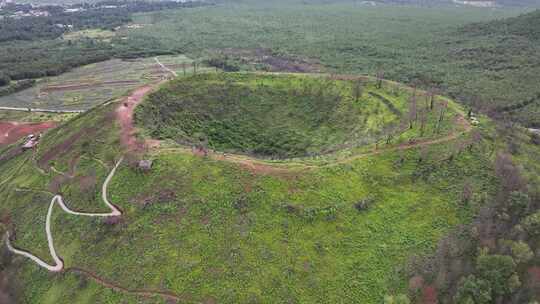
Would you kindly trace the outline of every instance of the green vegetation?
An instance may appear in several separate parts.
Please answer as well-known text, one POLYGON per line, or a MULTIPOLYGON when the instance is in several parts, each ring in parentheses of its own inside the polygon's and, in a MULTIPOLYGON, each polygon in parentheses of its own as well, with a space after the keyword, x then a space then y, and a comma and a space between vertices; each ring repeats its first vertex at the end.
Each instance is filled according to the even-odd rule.
MULTIPOLYGON (((250 170, 242 165, 176 152, 156 151, 142 157, 155 161, 151 171, 143 172, 135 166, 137 158, 127 161, 114 178, 109 188, 111 200, 125 211, 125 215, 116 223, 70 216, 55 209, 53 228, 55 243, 67 266, 87 269, 108 280, 130 289, 147 288, 172 291, 194 303, 215 299, 228 303, 269 302, 335 302, 380 303, 386 295, 395 291, 406 292, 406 273, 398 270, 412 254, 430 253, 440 237, 457 224, 470 221, 479 200, 475 198, 466 206, 459 202, 465 182, 461 176, 470 176, 474 191, 490 197, 496 185, 489 163, 490 141, 477 142, 469 148, 469 134, 445 143, 357 158, 328 166, 316 166, 307 170, 284 164, 284 170, 269 174, 250 170)), ((16 232, 15 245, 29 249, 47 260, 48 254, 43 225, 47 204, 53 193, 62 192, 71 208, 97 212, 103 208, 99 200, 101 184, 118 155, 118 132, 109 114, 115 104, 92 110, 47 133, 36 154, 26 152, 0 164, 0 193, 6 197, 2 210, 9 215, 16 232), (50 165, 75 177, 69 178, 47 169, 50 165)), ((89 282, 87 277, 68 272, 53 279, 25 258, 15 257, 11 265, 19 270, 12 281, 27 284, 18 297, 24 302, 70 302, 79 303, 135 302, 162 303, 160 299, 136 299, 89 282)), ((181 81, 205 78, 242 80, 249 86, 261 81, 270 85, 312 83, 328 83, 326 79, 297 76, 212 75, 204 74, 175 81, 163 88, 187 85, 181 81)), ((348 88, 350 82, 334 80, 336 87, 348 88)))
MULTIPOLYGON (((277 158, 311 156, 333 152, 340 149, 366 145, 392 138, 411 130, 414 124, 418 125, 418 137, 430 134, 439 136, 454 123, 450 119, 439 121, 439 109, 429 109, 429 96, 416 96, 406 90, 397 88, 379 89, 374 81, 360 80, 340 80, 324 77, 288 75, 222 74, 197 75, 176 80, 150 95, 147 101, 137 109, 136 119, 146 128, 151 136, 159 138, 169 138, 181 143, 203 145, 223 151, 244 153, 277 158)), ((450 110, 444 116, 451 117, 455 114, 450 110)))
POLYGON ((92 109, 82 115, 54 115, 24 112, 0 112, 0 120, 36 121, 56 119, 63 124, 47 132, 35 150, 23 151, 14 146, 0 147, 0 232, 13 231, 13 244, 50 261, 44 225, 48 204, 55 193, 62 193, 71 209, 103 212, 101 184, 119 157, 126 156, 108 189, 109 198, 124 211, 121 217, 102 219, 71 216, 55 207, 52 229, 56 246, 67 267, 63 273, 50 274, 22 256, 0 254, 0 298, 26 303, 169 303, 161 296, 145 297, 96 281, 77 268, 132 291, 147 289, 171 292, 187 303, 511 303, 533 303, 540 300, 540 138, 505 118, 533 126, 539 124, 538 11, 515 18, 520 11, 386 6, 367 7, 358 2, 298 1, 237 1, 189 10, 167 10, 135 15, 133 24, 110 31, 85 28, 56 39, 11 40, 0 44, 0 91, 31 78, 41 78, 34 87, 0 99, 2 105, 92 109), (136 152, 121 146, 119 125, 114 114, 120 97, 130 89, 170 75, 151 58, 138 59, 134 57, 182 52, 192 57, 163 55, 158 59, 181 76, 153 92, 136 110, 138 142, 151 137, 168 140, 137 145, 136 152), (497 122, 465 109, 439 94, 445 93, 502 120, 497 122), (307 75, 248 73, 244 71, 311 72, 307 75), (419 87, 415 89, 379 79, 383 76, 419 87), (141 159, 154 161, 150 170, 139 168, 141 159), (216 74, 197 66, 200 61, 216 68, 216 74), (183 144, 199 146, 205 154, 184 148, 183 144), (377 78, 339 75, 377 74, 377 78), (239 154, 206 152, 210 148, 239 154), (89 63, 66 74, 47 78, 89 63))
POLYGON ((174 9, 204 5, 202 2, 153 1, 140 1, 108 0, 102 2, 90 3, 68 6, 72 11, 67 11, 65 7, 52 5, 42 6, 38 8, 28 5, 13 3, 6 4, 0 11, 1 18, 0 23, 0 43, 9 41, 24 40, 54 39, 59 37, 64 33, 70 30, 81 30, 93 28, 112 30, 131 21, 131 14, 135 13, 174 9), (37 10, 44 12, 39 16, 30 15, 23 18, 14 14, 22 12, 27 13, 37 10))
POLYGON ((37 122, 52 121, 63 122, 75 117, 77 114, 70 113, 68 114, 44 113, 37 112, 17 111, 12 111, 2 110, 0 113, 0 121, 5 121, 28 122, 37 122))
MULTIPOLYGON (((477 218, 470 224, 458 227, 451 233, 440 241, 435 253, 427 257, 412 260, 409 264, 411 279, 409 293, 414 304, 427 296, 436 299, 441 303, 530 303, 539 300, 538 275, 540 271, 537 255, 540 237, 537 229, 540 222, 538 215, 540 204, 539 197, 540 167, 536 165, 540 157, 540 148, 531 141, 532 134, 513 124, 500 123, 496 128, 483 128, 490 131, 484 135, 496 139, 494 149, 500 151, 493 160, 499 186, 495 197, 486 199, 477 213, 477 218)), ((463 188, 464 197, 478 195, 473 191, 463 188)))
POLYGON ((35 80, 22 80, 20 81, 16 81, 12 83, 8 82, 10 81, 5 81, 6 85, 2 87, 0 87, 0 97, 2 96, 6 96, 31 87, 35 84, 35 80))
MULTIPOLYGON (((153 24, 149 27, 131 30, 128 35, 129 39, 153 38, 169 48, 181 50, 195 57, 204 56, 221 58, 225 55, 228 63, 239 62, 233 66, 243 67, 247 58, 245 51, 259 52, 258 61, 269 61, 268 57, 281 61, 288 58, 318 62, 329 72, 363 74, 374 74, 381 70, 385 72, 385 78, 429 88, 436 87, 449 96, 490 113, 497 112, 503 107, 521 103, 535 97, 533 102, 524 107, 508 113, 515 120, 527 125, 540 125, 539 115, 540 107, 537 98, 539 77, 538 62, 540 45, 537 39, 518 34, 522 32, 534 33, 539 31, 529 19, 538 20, 538 13, 509 20, 505 23, 520 24, 519 30, 507 32, 497 22, 467 27, 469 23, 514 16, 522 12, 516 9, 486 10, 473 8, 385 6, 371 7, 345 1, 333 3, 285 2, 272 3, 256 1, 248 4, 232 4, 199 8, 187 11, 169 11, 137 15, 134 19, 136 23, 153 24), (475 28, 489 28, 491 35, 478 35, 475 28)), ((279 65, 281 70, 290 71, 292 64, 279 65)), ((264 63, 260 68, 268 69, 264 63)))

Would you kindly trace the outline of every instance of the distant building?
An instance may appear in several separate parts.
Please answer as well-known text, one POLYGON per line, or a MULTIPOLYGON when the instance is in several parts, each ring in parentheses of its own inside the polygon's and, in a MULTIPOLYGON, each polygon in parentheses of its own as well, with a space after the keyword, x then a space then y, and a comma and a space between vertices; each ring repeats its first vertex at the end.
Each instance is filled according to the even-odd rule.
POLYGON ((11 0, 0 0, 0 8, 5 6, 11 3, 13 3, 13 1, 11 0))
POLYGON ((483 7, 485 8, 496 7, 497 5, 495 1, 491 1, 473 0, 453 0, 454 3, 462 5, 465 5, 477 7, 483 7))

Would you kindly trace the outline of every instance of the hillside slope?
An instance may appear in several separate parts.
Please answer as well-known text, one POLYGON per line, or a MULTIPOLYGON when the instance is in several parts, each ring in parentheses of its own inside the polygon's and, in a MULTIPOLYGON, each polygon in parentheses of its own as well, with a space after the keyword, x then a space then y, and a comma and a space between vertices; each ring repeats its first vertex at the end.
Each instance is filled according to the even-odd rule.
MULTIPOLYGON (((44 231, 45 214, 54 193, 61 193, 70 209, 86 212, 109 212, 101 201, 101 184, 122 154, 126 157, 108 186, 108 197, 122 212, 122 216, 101 220, 64 214, 59 208, 53 209, 52 226, 55 248, 65 264, 64 273, 50 274, 24 257, 10 256, 11 263, 4 271, 17 286, 22 286, 16 296, 22 303, 103 303, 114 302, 135 303, 161 303, 172 299, 187 303, 220 301, 225 303, 278 302, 327 302, 380 303, 384 295, 406 291, 407 275, 400 270, 411 255, 431 252, 440 237, 457 224, 468 222, 484 196, 492 196, 497 185, 490 164, 492 142, 472 135, 485 130, 480 128, 471 133, 456 123, 456 136, 432 143, 417 135, 415 140, 385 143, 329 157, 315 157, 297 161, 270 162, 237 155, 222 156, 210 152, 207 157, 198 156, 186 147, 171 143, 147 150, 134 149, 122 136, 135 136, 116 119, 131 107, 132 98, 96 108, 48 132, 36 152, 9 153, 14 147, 1 151, 10 160, 0 162, 0 195, 5 198, 2 208, 5 226, 12 231, 14 246, 27 250, 51 263, 44 231), (471 187, 479 195, 469 203, 460 203, 464 187, 471 187), (140 159, 153 159, 153 168, 146 172, 136 165, 140 159)), ((392 94, 395 84, 385 82, 380 94, 392 94)), ((442 118, 452 122, 457 112, 449 111, 442 118)), ((459 112, 459 107, 450 101, 449 107, 459 112)), ((414 135, 420 125, 413 124, 414 135)))

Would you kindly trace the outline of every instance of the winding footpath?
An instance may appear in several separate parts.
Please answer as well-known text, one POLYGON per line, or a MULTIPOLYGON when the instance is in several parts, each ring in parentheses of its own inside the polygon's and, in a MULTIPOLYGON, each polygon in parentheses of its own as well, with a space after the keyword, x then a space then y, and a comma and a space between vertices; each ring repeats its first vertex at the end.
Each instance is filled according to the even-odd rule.
MULTIPOLYGON (((72 272, 82 274, 104 287, 117 291, 145 297, 153 297, 157 296, 167 300, 182 301, 181 297, 173 292, 143 289, 129 289, 100 277, 93 271, 75 267, 66 267, 55 247, 51 227, 53 208, 57 205, 65 212, 75 216, 98 217, 110 217, 121 216, 122 212, 107 199, 107 188, 117 169, 123 161, 123 156, 112 169, 102 185, 102 200, 111 211, 106 213, 97 213, 83 212, 72 210, 66 205, 62 196, 57 194, 51 199, 46 218, 45 228, 49 250, 55 264, 49 264, 29 251, 14 247, 11 243, 9 231, 5 234, 5 240, 8 250, 14 254, 28 258, 41 267, 52 272, 72 272)), ((127 152, 135 152, 141 150, 142 143, 136 139, 133 118, 133 110, 154 87, 150 85, 146 85, 135 90, 116 108, 115 113, 121 129, 120 140, 122 146, 127 148, 127 152)), ((454 140, 463 134, 470 132, 472 127, 461 113, 457 122, 463 130, 453 132, 443 137, 434 139, 388 147, 339 159, 330 165, 336 165, 351 161, 355 159, 400 149, 408 149, 442 143, 454 140)), ((268 163, 261 160, 240 155, 211 153, 210 157, 217 160, 227 161, 240 164, 260 173, 281 173, 291 171, 290 165, 296 165, 298 169, 308 169, 322 166, 299 163, 288 163, 286 167, 282 167, 277 164, 268 163)), ((186 147, 167 149, 158 149, 162 152, 171 151, 190 152, 186 147)), ((165 70, 177 77, 177 73, 163 65, 156 56, 155 61, 165 70)), ((51 169, 59 174, 64 174, 55 169, 51 169)), ((0 186, 10 179, 0 182, 0 186)))
POLYGON ((77 216, 100 217, 112 217, 122 215, 121 211, 110 202, 107 197, 107 187, 123 159, 122 157, 116 164, 107 177, 102 186, 102 199, 103 201, 111 211, 107 213, 92 213, 80 212, 72 210, 64 203, 64 198, 60 195, 55 195, 52 199, 47 214, 45 227, 49 250, 55 264, 51 265, 47 263, 35 255, 28 251, 16 248, 11 244, 9 231, 6 234, 6 242, 8 250, 15 254, 23 256, 28 258, 35 262, 38 265, 52 272, 59 272, 64 270, 64 262, 59 256, 54 246, 54 242, 51 229, 51 222, 52 214, 55 204, 59 205, 63 211, 69 214, 77 216))
POLYGON ((171 69, 167 67, 162 63, 159 61, 158 57, 154 57, 154 59, 159 66, 163 69, 170 73, 176 77, 179 75, 174 71, 171 69))

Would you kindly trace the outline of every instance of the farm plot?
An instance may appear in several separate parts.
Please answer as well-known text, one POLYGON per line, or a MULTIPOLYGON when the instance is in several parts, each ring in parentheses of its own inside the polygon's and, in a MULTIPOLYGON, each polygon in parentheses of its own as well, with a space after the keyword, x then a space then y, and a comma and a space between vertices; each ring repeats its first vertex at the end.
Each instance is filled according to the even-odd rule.
MULTIPOLYGON (((22 108, 37 108, 53 110, 86 110, 96 105, 124 94, 143 84, 168 76, 169 72, 161 67, 153 58, 138 58, 140 59, 126 60, 114 59, 81 67, 59 76, 42 79, 36 86, 11 95, 0 98, 0 106, 22 108)), ((192 60, 184 56, 160 56, 159 58, 165 66, 169 65, 178 66, 182 64, 192 67, 192 60)))

